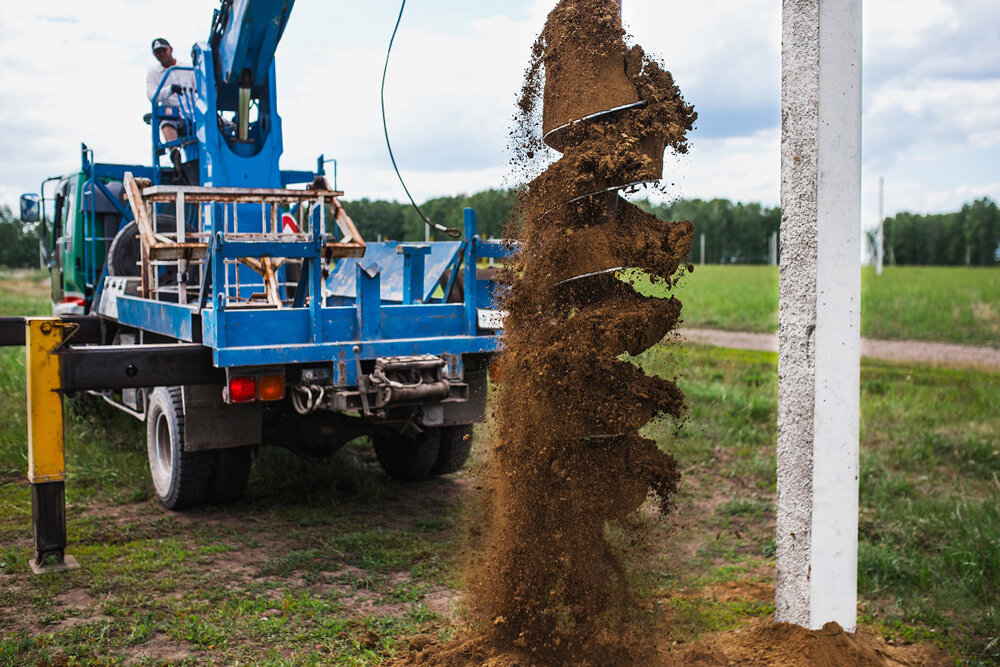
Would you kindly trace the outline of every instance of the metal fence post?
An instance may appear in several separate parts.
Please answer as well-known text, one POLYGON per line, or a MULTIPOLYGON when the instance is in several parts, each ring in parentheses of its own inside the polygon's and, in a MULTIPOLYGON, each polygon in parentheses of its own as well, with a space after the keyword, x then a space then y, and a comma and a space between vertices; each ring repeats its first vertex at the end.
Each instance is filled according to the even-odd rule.
POLYGON ((35 557, 30 563, 31 569, 37 574, 78 568, 78 564, 72 556, 66 556, 65 477, 62 400, 60 392, 60 361, 56 351, 63 340, 64 333, 63 324, 58 318, 27 318, 25 335, 28 427, 28 478, 31 485, 32 510, 35 550, 35 557))

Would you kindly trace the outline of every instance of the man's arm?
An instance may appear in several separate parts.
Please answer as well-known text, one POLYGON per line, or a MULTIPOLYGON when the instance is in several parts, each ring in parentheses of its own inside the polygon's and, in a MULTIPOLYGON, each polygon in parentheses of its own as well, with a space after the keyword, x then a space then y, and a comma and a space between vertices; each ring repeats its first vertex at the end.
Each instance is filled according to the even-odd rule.
MULTIPOLYGON (((151 68, 147 73, 146 85, 147 89, 147 98, 152 101, 160 82, 161 75, 155 68, 151 68)), ((161 89, 161 99, 163 96, 163 92, 161 89)))

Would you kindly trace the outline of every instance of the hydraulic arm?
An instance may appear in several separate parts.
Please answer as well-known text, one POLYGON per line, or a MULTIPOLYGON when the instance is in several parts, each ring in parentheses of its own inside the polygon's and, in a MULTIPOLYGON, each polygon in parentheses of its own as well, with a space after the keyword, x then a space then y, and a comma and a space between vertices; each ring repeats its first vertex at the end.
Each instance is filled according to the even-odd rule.
POLYGON ((250 108, 254 95, 254 89, 265 85, 279 43, 295 0, 223 0, 222 5, 214 14, 209 43, 216 56, 216 83, 220 101, 236 101, 238 141, 248 141, 250 108))

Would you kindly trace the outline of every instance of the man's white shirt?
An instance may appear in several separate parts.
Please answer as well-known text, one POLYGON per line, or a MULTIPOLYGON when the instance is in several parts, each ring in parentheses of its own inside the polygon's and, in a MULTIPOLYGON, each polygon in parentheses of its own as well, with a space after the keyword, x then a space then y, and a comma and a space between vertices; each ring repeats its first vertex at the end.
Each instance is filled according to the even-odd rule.
MULTIPOLYGON (((180 71, 176 70, 169 74, 160 91, 156 101, 161 105, 178 106, 179 100, 176 94, 171 93, 171 87, 175 85, 185 88, 195 88, 195 72, 184 70, 180 71)), ((167 69, 158 63, 149 69, 146 82, 147 90, 147 97, 151 102, 167 69)), ((186 66, 178 61, 174 67, 186 66)))

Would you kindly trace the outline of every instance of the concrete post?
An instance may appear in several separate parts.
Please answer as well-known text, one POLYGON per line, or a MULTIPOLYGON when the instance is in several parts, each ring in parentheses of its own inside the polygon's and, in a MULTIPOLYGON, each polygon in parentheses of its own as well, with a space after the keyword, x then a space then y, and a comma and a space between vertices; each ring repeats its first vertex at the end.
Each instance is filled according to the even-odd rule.
POLYGON ((704 232, 700 236, 700 264, 703 265, 705 264, 705 258, 706 238, 704 232))
POLYGON ((856 628, 860 335, 860 302, 861 78, 862 0, 783 0, 782 145, 782 202, 779 341, 778 482, 776 619, 815 629, 832 620, 851 632, 856 628))
POLYGON ((876 271, 877 275, 881 276, 883 272, 884 260, 884 177, 880 177, 879 184, 878 225, 876 239, 876 271))

